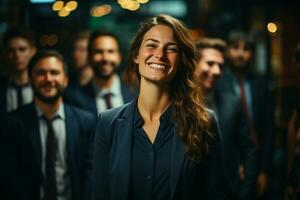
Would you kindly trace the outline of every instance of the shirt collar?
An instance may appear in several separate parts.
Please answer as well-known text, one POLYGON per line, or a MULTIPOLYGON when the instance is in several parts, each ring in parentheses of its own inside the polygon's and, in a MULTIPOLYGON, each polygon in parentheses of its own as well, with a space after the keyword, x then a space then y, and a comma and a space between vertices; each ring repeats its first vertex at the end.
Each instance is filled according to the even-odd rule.
POLYGON ((137 102, 136 103, 134 115, 134 126, 137 128, 142 127, 143 123, 143 121, 140 113, 138 109, 137 102))
MULTIPOLYGON (((64 120, 65 118, 64 105, 65 104, 61 103, 57 111, 54 115, 54 118, 58 118, 57 117, 64 120)), ((44 114, 43 113, 39 107, 35 104, 35 109, 36 107, 37 114, 39 118, 43 117, 44 114)))
POLYGON ((96 86, 96 85, 93 81, 93 88, 96 95, 96 96, 103 97, 104 95, 109 93, 113 95, 111 96, 120 96, 121 94, 121 83, 120 79, 118 75, 114 75, 113 81, 111 86, 110 88, 102 89, 96 86))
POLYGON ((160 124, 162 128, 165 128, 170 125, 173 125, 172 119, 172 115, 173 111, 172 104, 170 104, 165 112, 161 115, 160 120, 160 124))
POLYGON ((32 86, 29 84, 31 83, 29 83, 22 85, 17 85, 13 80, 9 80, 8 82, 8 86, 10 87, 17 88, 24 88, 32 86))
MULTIPOLYGON (((172 119, 172 109, 173 111, 172 105, 169 105, 166 111, 161 115, 160 120, 160 125, 163 129, 164 128, 172 124, 173 124, 172 119)), ((134 124, 136 128, 142 127, 143 123, 143 120, 140 113, 139 112, 137 105, 136 106, 136 107, 134 115, 134 124)))

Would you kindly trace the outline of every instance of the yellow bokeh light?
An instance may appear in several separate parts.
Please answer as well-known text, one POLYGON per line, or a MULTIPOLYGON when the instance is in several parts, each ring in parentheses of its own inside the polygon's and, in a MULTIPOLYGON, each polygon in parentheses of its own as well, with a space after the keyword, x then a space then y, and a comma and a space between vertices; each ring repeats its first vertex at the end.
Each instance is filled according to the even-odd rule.
POLYGON ((121 4, 125 4, 129 1, 127 0, 118 0, 118 4, 123 5, 121 4))
POLYGON ((136 1, 142 4, 144 4, 149 2, 149 0, 138 0, 136 1))
POLYGON ((92 8, 91 8, 90 12, 91 16, 96 17, 97 17, 96 12, 96 8, 94 7, 92 8))
POLYGON ((132 11, 138 10, 140 8, 140 4, 136 1, 131 1, 131 3, 129 5, 128 9, 132 11))
POLYGON ((102 6, 104 9, 105 15, 109 14, 110 13, 112 9, 110 5, 106 4, 102 6))
POLYGON ((267 28, 270 33, 275 33, 277 30, 277 25, 276 24, 271 22, 272 23, 268 23, 267 28))
POLYGON ((123 0, 121 4, 120 2, 121 7, 125 9, 127 9, 131 6, 131 2, 133 1, 129 0, 123 0))
POLYGON ((140 4, 136 1, 132 0, 124 0, 121 5, 122 8, 127 9, 133 11, 134 11, 140 8, 140 4))
POLYGON ((99 17, 109 14, 111 11, 112 10, 110 5, 104 4, 105 5, 94 7, 92 8, 90 12, 93 17, 99 17))
POLYGON ((58 11, 62 9, 64 5, 64 2, 62 1, 56 1, 52 6, 52 10, 54 11, 58 11))
POLYGON ((67 3, 65 7, 66 11, 74 11, 78 6, 78 5, 77 1, 71 1, 67 2, 67 3))
POLYGON ((65 17, 69 15, 70 13, 70 11, 66 10, 65 7, 58 12, 58 16, 63 17, 65 17))

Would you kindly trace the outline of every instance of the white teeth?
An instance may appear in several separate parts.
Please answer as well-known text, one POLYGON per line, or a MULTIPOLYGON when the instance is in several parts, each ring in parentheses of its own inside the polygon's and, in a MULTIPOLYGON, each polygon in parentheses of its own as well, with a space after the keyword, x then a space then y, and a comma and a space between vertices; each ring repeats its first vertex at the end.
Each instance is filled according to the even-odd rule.
POLYGON ((151 63, 149 66, 152 68, 160 69, 164 69, 167 67, 164 65, 159 64, 151 63))

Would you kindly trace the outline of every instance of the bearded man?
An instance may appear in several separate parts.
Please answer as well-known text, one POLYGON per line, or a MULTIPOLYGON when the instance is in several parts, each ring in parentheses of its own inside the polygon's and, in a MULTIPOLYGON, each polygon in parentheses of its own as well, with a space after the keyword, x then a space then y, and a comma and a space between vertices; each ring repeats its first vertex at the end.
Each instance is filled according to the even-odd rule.
POLYGON ((89 172, 91 167, 90 154, 95 124, 95 117, 90 113, 68 105, 63 102, 62 94, 68 83, 67 70, 63 57, 56 51, 47 50, 38 52, 30 61, 28 67, 28 71, 34 94, 34 98, 33 103, 27 105, 9 114, 3 140, 1 145, 5 151, 1 156, 3 163, 0 171, 4 187, 1 193, 6 197, 3 199, 23 199, 38 200, 42 199, 61 200, 79 200, 88 199, 89 192, 89 172))
POLYGON ((85 86, 79 90, 78 89, 68 93, 69 95, 65 97, 70 103, 74 105, 92 112, 97 116, 100 112, 123 105, 131 100, 135 97, 135 92, 130 90, 122 81, 117 73, 121 63, 122 59, 119 47, 119 42, 117 37, 113 33, 96 30, 90 35, 88 47, 88 55, 89 65, 93 68, 94 76, 92 80, 85 86))

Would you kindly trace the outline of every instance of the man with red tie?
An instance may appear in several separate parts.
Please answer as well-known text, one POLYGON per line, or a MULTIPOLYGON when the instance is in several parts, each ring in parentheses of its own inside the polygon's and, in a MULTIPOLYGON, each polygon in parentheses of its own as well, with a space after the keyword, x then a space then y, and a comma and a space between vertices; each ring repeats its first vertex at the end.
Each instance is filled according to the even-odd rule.
POLYGON ((197 65, 194 73, 203 91, 206 105, 216 113, 220 125, 221 141, 221 151, 222 169, 224 176, 224 182, 223 182, 227 198, 231 200, 253 200, 254 196, 256 175, 256 148, 250 136, 249 129, 247 126, 244 115, 242 112, 240 100, 236 95, 226 93, 216 90, 216 84, 222 74, 225 61, 224 57, 224 53, 226 49, 226 43, 222 40, 218 38, 203 38, 196 42, 196 49, 197 65), (239 172, 239 166, 240 162, 245 168, 246 176, 240 177, 239 172))
POLYGON ((229 34, 228 41, 228 47, 226 53, 228 64, 224 70, 224 73, 219 82, 218 86, 218 90, 236 95, 240 98, 241 106, 245 116, 248 127, 250 130, 250 135, 258 150, 258 166, 257 189, 257 197, 260 199, 264 199, 268 188, 268 177, 272 163, 273 141, 275 133, 274 106, 274 101, 271 95, 268 85, 268 80, 264 77, 259 77, 251 74, 251 67, 253 67, 252 60, 255 46, 252 37, 241 31, 234 31, 229 34))

